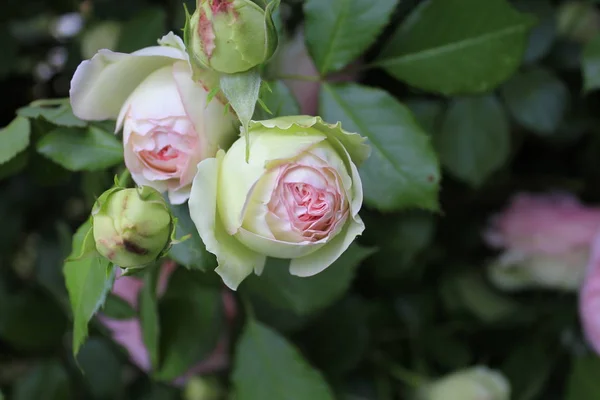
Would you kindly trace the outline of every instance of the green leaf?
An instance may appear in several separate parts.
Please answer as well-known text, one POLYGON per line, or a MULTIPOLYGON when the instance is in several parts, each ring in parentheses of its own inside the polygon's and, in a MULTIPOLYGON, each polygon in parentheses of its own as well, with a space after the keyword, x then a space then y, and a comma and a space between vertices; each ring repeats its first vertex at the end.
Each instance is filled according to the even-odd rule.
POLYGON ((215 349, 218 339, 222 336, 223 316, 222 296, 220 288, 214 288, 203 285, 205 274, 195 271, 178 268, 170 278, 168 288, 159 304, 160 336, 160 348, 159 352, 161 356, 160 369, 156 371, 154 378, 165 381, 171 381, 181 376, 195 364, 206 358, 215 349))
POLYGON ((122 31, 119 37, 119 41, 117 47, 117 51, 127 53, 133 52, 148 46, 152 46, 157 44, 157 39, 166 33, 166 15, 164 9, 157 7, 145 7, 133 18, 125 23, 122 31))
POLYGON ((117 355, 110 344, 105 339, 95 338, 90 338, 82 347, 77 359, 82 371, 84 380, 91 394, 94 399, 117 399, 123 387, 123 375, 122 366, 117 355))
MULTIPOLYGON (((0 79, 4 79, 8 75, 15 69, 19 60, 18 56, 19 48, 18 42, 15 40, 10 28, 12 28, 8 22, 0 26, 0 54, 2 54, 2 61, 0 64, 0 79)), ((0 399, 2 397, 0 393, 0 399)))
POLYGON ((547 344, 549 338, 551 340, 555 338, 539 337, 531 335, 533 340, 531 339, 515 347, 504 363, 502 370, 511 383, 512 398, 516 400, 534 400, 542 398, 544 387, 551 374, 556 361, 561 354, 555 350, 556 343, 547 344), (525 364, 529 368, 522 368, 525 364))
POLYGON ((305 315, 312 313, 333 303, 347 291, 354 278, 355 272, 362 261, 375 251, 361 247, 353 243, 333 264, 321 273, 311 277, 297 277, 290 274, 288 268, 289 260, 269 259, 261 276, 252 275, 246 279, 242 285, 243 290, 247 290, 251 293, 268 301, 274 306, 291 310, 298 314, 305 315))
POLYGON ((252 119, 260 91, 261 83, 261 77, 259 71, 255 68, 243 73, 233 74, 225 74, 221 76, 220 83, 221 89, 233 109, 244 126, 252 119))
POLYGON ((451 103, 444 117, 440 134, 435 136, 434 140, 442 162, 452 175, 474 186, 479 186, 494 172, 501 168, 507 160, 510 150, 510 135, 507 117, 499 101, 492 95, 481 97, 457 98, 451 103))
POLYGON ((583 51, 583 58, 582 62, 584 82, 584 90, 588 92, 600 88, 600 34, 587 43, 583 51))
POLYGON ((537 17, 538 22, 534 28, 530 31, 528 43, 524 57, 524 63, 531 64, 538 61, 547 55, 551 50, 557 35, 557 30, 556 11, 554 5, 548 0, 518 0, 514 5, 519 11, 532 14, 537 17))
POLYGON ((412 271, 418 256, 430 246, 435 234, 435 218, 431 213, 419 210, 415 210, 392 216, 386 214, 375 216, 370 213, 363 213, 364 222, 370 228, 365 231, 364 238, 366 242, 378 246, 379 251, 371 257, 369 270, 377 277, 387 281, 391 278, 402 277, 408 272, 412 271))
POLYGON ((173 245, 168 254, 168 257, 174 260, 179 264, 184 266, 189 269, 195 269, 203 271, 210 271, 216 267, 216 258, 211 254, 207 252, 204 244, 199 236, 194 224, 190 217, 188 205, 171 205, 170 208, 173 215, 177 220, 176 233, 176 237, 180 238, 191 234, 190 238, 180 243, 173 245))
POLYGON ((548 70, 540 68, 535 68, 517 74, 504 85, 501 92, 505 102, 514 118, 522 125, 531 131, 541 134, 550 134, 556 132, 563 121, 569 104, 570 96, 568 88, 558 77, 548 70))
POLYGON ((271 90, 261 90, 260 98, 272 113, 272 115, 270 115, 261 108, 256 109, 253 119, 256 120, 263 120, 282 116, 295 115, 301 114, 299 106, 290 89, 280 80, 269 83, 271 90))
MULTIPOLYGON (((220 87, 225 97, 237 115, 241 123, 243 128, 242 132, 248 142, 248 125, 254 114, 257 102, 259 97, 261 85, 261 76, 258 68, 254 68, 246 72, 234 74, 222 74, 220 80, 220 87)), ((249 155, 249 146, 247 146, 246 153, 246 159, 249 155)))
POLYGON ((438 132, 439 130, 441 119, 444 109, 444 105, 441 101, 425 99, 410 99, 404 103, 411 111, 419 124, 424 129, 426 133, 432 136, 438 132))
POLYGON ((236 400, 263 400, 267 399, 288 400, 334 400, 333 393, 320 373, 309 365, 298 351, 287 340, 271 329, 253 320, 249 319, 237 345, 234 363, 233 380, 235 391, 236 400))
POLYGON ((454 297, 453 301, 458 300, 462 306, 472 314, 484 322, 491 323, 501 320, 508 319, 517 314, 521 309, 520 304, 510 298, 497 293, 491 288, 486 283, 479 275, 467 273, 453 276, 446 287, 445 295, 454 297))
POLYGON ((4 303, 0 305, 0 337, 5 342, 20 350, 36 351, 45 350, 60 345, 66 328, 68 324, 63 312, 51 298, 36 291, 25 291, 21 290, 13 295, 6 295, 6 299, 0 299, 4 303))
POLYGON ((68 98, 66 99, 52 99, 35 101, 28 106, 19 109, 16 113, 20 116, 33 119, 41 118, 55 125, 66 127, 78 127, 82 128, 88 126, 87 122, 81 120, 74 115, 68 98))
POLYGON ((11 399, 16 400, 31 400, 35 399, 54 400, 69 400, 72 398, 71 393, 71 388, 68 375, 62 365, 57 361, 46 361, 36 365, 15 383, 11 399))
MULTIPOLYGON (((96 312, 101 308, 114 282, 116 269, 109 261, 98 254, 78 260, 65 262, 63 271, 71 305, 73 318, 73 354, 76 355, 88 334, 88 323, 96 312)), ((92 226, 91 221, 88 221, 79 228, 73 237, 72 251, 69 259, 77 257, 81 252, 84 240, 92 226)))
POLYGON ((3 164, 16 157, 21 152, 26 149, 30 141, 30 125, 28 119, 21 117, 16 117, 9 125, 1 129, 0 130, 0 164, 3 164))
POLYGON ((594 354, 582 357, 574 358, 568 383, 565 400, 581 400, 596 399, 600 394, 600 381, 597 376, 600 376, 600 358, 594 354))
POLYGON ((526 44, 528 30, 534 19, 518 12, 504 0, 430 0, 419 5, 398 29, 375 62, 396 78, 418 88, 447 95, 467 93, 477 93, 489 91, 511 76, 520 64, 526 44))
POLYGON ((121 320, 135 318, 138 316, 136 310, 131 307, 131 305, 124 300, 119 297, 109 293, 102 308, 102 314, 110 318, 121 320))
POLYGON ((67 169, 73 171, 93 171, 105 169, 121 163, 123 159, 123 148, 121 143, 113 136, 115 135, 92 126, 85 130, 69 128, 58 128, 52 131, 42 138, 37 144, 37 148, 38 152, 67 169))
POLYGON ((367 50, 387 23, 399 0, 307 0, 304 5, 306 39, 308 48, 317 68, 322 75, 335 71, 339 71, 367 50))
POLYGON ((30 152, 23 151, 4 164, 0 164, 0 180, 6 179, 15 175, 22 171, 28 164, 30 157, 30 152))
POLYGON ((156 266, 144 274, 144 284, 140 292, 139 304, 140 320, 142 331, 143 343, 149 354, 151 363, 153 369, 157 369, 159 364, 159 343, 160 331, 156 293, 160 270, 161 269, 156 266))
POLYGON ((314 363, 329 374, 335 374, 339 375, 348 372, 357 366, 368 348, 370 332, 369 332, 368 309, 367 304, 358 297, 348 297, 325 311, 302 335, 302 342, 306 344, 307 352, 314 363))
POLYGON ((416 207, 435 210, 438 206, 438 192, 440 177, 438 162, 430 140, 418 124, 408 108, 400 103, 385 91, 366 87, 355 84, 331 85, 327 84, 322 87, 320 95, 320 114, 330 123, 341 121, 344 129, 357 132, 368 138, 372 149, 371 157, 361 166, 360 171, 364 188, 365 202, 369 205, 384 211, 390 211, 416 207))

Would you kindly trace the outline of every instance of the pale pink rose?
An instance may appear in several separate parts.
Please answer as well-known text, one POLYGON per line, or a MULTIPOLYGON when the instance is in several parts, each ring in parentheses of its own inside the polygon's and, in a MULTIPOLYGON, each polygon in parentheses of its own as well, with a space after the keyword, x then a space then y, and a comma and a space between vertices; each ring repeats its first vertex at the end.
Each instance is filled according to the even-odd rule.
POLYGON ((490 277, 497 285, 506 289, 517 289, 535 286, 573 290, 578 288, 583 279, 592 241, 600 226, 600 208, 585 207, 574 195, 556 193, 544 195, 520 193, 513 197, 507 209, 492 218, 490 226, 485 235, 486 242, 491 246, 503 250, 500 256, 490 267, 490 277))
MULTIPOLYGON (((132 363, 146 373, 150 372, 151 368, 150 356, 144 344, 143 340, 141 324, 138 318, 124 319, 115 319, 99 314, 99 321, 109 330, 114 341, 123 347, 127 352, 132 363)), ((225 369, 229 363, 229 339, 227 333, 219 341, 215 349, 208 358, 191 367, 185 374, 174 381, 176 385, 184 384, 191 376, 215 372, 225 369)), ((139 278, 128 276, 123 276, 119 274, 112 289, 112 293, 128 303, 132 308, 137 309, 138 305, 138 296, 144 284, 139 278)), ((175 262, 169 261, 163 264, 157 288, 157 293, 160 298, 166 290, 169 279, 176 267, 175 262)), ((237 312, 234 299, 229 291, 223 291, 223 298, 226 318, 229 323, 235 318, 237 312)))
MULTIPOLYGON (((297 29, 295 34, 281 45, 276 58, 278 74, 285 76, 304 76, 316 78, 320 75, 308 51, 305 43, 304 28, 301 27, 297 29)), ((285 79, 284 81, 296 98, 300 106, 301 114, 316 116, 318 115, 318 102, 321 83, 297 79, 285 79)), ((343 71, 327 77, 327 81, 334 82, 354 81, 358 76, 356 68, 359 63, 356 62, 343 71)))
POLYGON ((153 187, 161 192, 168 192, 171 203, 179 205, 188 199, 192 181, 199 161, 214 156, 219 148, 226 148, 236 137, 233 113, 225 113, 225 105, 216 97, 208 103, 209 89, 205 82, 212 82, 215 78, 210 71, 197 71, 194 76, 189 58, 182 40, 171 33, 159 41, 160 46, 149 47, 130 54, 101 50, 90 60, 82 62, 73 76, 70 93, 71 103, 75 115, 84 120, 117 119, 116 131, 123 129, 124 157, 126 165, 137 184, 153 187), (197 80, 199 76, 204 80, 197 80))
POLYGON ((364 229, 364 224, 358 214, 363 200, 362 184, 357 167, 370 155, 370 148, 360 135, 342 130, 340 124, 326 124, 320 117, 288 116, 265 121, 252 121, 249 127, 249 158, 246 158, 246 140, 239 138, 227 152, 219 151, 216 158, 204 160, 199 164, 189 203, 190 215, 208 251, 216 255, 219 266, 215 269, 227 286, 235 290, 250 273, 261 274, 267 257, 290 259, 289 270, 292 275, 306 277, 318 274, 334 263, 364 229))
POLYGON ((585 336, 596 352, 600 355, 600 234, 598 234, 593 242, 590 259, 587 269, 587 273, 579 295, 579 310, 580 318, 585 336))

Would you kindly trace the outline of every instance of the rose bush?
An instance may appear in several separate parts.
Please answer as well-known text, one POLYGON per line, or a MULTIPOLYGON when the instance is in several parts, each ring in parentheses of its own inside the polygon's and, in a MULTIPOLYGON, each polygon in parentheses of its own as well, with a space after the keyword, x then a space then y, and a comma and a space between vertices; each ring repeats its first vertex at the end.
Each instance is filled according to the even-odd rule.
POLYGON ((364 229, 364 225, 358 214, 363 200, 362 186, 357 166, 368 157, 370 150, 360 135, 343 131, 340 125, 329 125, 317 117, 297 116, 250 123, 249 131, 250 157, 246 164, 246 141, 242 137, 225 153, 220 151, 215 159, 204 160, 198 166, 198 174, 194 181, 189 205, 192 218, 207 249, 216 255, 219 265, 216 271, 230 288, 235 289, 253 270, 258 274, 262 272, 267 256, 292 260, 289 271, 296 276, 311 276, 322 271, 335 261, 364 229))
POLYGON ((123 139, 125 163, 137 184, 153 187, 161 192, 168 192, 171 203, 180 204, 188 199, 192 182, 198 162, 208 157, 213 157, 219 148, 227 147, 234 139, 235 128, 233 115, 225 113, 224 105, 218 97, 208 102, 209 87, 214 78, 209 71, 193 71, 183 41, 171 32, 159 41, 160 46, 149 47, 130 54, 101 50, 90 60, 82 62, 75 73, 71 83, 70 98, 74 114, 84 120, 96 120, 117 119, 116 131, 123 129, 123 139))
POLYGON ((518 289, 537 286, 577 291, 584 277, 592 242, 600 226, 600 208, 586 207, 575 197, 569 194, 536 195, 525 193, 519 193, 513 197, 508 208, 493 217, 484 238, 489 245, 502 251, 499 257, 489 267, 490 278, 498 286, 505 289, 518 289))

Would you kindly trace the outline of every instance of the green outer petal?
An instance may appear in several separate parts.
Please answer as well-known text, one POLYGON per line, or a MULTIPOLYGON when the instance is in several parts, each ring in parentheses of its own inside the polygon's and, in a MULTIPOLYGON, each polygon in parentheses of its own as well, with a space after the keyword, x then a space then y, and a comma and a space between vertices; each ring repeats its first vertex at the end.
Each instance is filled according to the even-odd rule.
POLYGON ((296 243, 284 242, 266 238, 246 230, 247 229, 240 228, 236 235, 239 240, 253 250, 271 257, 286 259, 291 259, 304 257, 318 250, 327 244, 324 241, 320 243, 319 242, 311 243, 296 243))
POLYGON ((151 73, 157 69, 167 66, 177 60, 188 61, 188 55, 179 48, 173 45, 178 40, 168 35, 161 40, 169 46, 153 46, 129 54, 113 52, 108 50, 101 50, 90 60, 83 61, 77 69, 71 81, 70 98, 73 113, 78 117, 84 120, 95 120, 116 119, 123 104, 136 87, 151 73))
POLYGON ((320 117, 314 117, 303 115, 298 116, 292 116, 280 117, 273 119, 261 121, 250 121, 250 131, 261 126, 268 128, 272 128, 276 127, 283 130, 287 130, 293 126, 315 129, 329 137, 333 137, 339 140, 348 152, 353 162, 359 166, 369 157, 371 151, 370 147, 366 142, 366 138, 364 138, 357 133, 348 132, 342 129, 340 121, 336 124, 328 124, 320 117))
POLYGON ((244 246, 235 238, 226 232, 217 209, 217 197, 218 193, 217 182, 225 152, 220 150, 215 158, 206 159, 198 164, 198 171, 193 182, 189 203, 190 215, 208 251, 216 255, 219 266, 215 270, 222 278, 224 283, 232 290, 236 290, 239 285, 253 270, 261 271, 266 261, 266 256, 254 252, 244 246))
POLYGON ((223 222, 227 231, 232 235, 236 233, 242 224, 247 201, 255 184, 265 174, 267 163, 276 155, 278 159, 287 159, 292 158, 319 142, 327 138, 318 132, 308 132, 303 135, 287 135, 275 130, 259 129, 250 133, 250 157, 247 163, 245 159, 246 149, 245 138, 238 139, 228 151, 223 161, 223 166, 220 171, 219 184, 220 191, 218 201, 219 209, 228 211, 223 215, 223 222))
POLYGON ((340 233, 322 248, 304 257, 292 259, 290 265, 290 274, 301 277, 307 277, 315 275, 323 271, 340 257, 343 252, 347 249, 357 236, 364 232, 365 225, 357 214, 356 217, 348 223, 340 233))
POLYGON ((353 186, 352 185, 353 195, 350 201, 350 208, 352 217, 356 220, 356 217, 362 206, 363 200, 363 190, 362 183, 358 169, 356 165, 352 162, 350 162, 350 166, 352 178, 353 186))

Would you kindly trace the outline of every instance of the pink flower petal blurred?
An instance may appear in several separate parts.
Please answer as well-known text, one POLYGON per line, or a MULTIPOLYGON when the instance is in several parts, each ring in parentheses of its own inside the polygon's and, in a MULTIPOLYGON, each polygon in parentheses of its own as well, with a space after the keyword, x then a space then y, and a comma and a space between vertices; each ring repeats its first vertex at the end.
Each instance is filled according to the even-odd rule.
POLYGON ((585 336, 596 352, 600 356, 600 231, 594 240, 586 277, 580 292, 579 299, 579 308, 580 318, 585 336))
POLYGON ((531 253, 540 252, 550 254, 558 254, 579 246, 589 246, 597 231, 600 226, 600 208, 585 207, 577 198, 569 194, 562 194, 538 195, 526 193, 521 193, 514 196, 508 208, 492 218, 490 226, 484 237, 490 246, 498 248, 507 248, 524 253, 531 253))
MULTIPOLYGON (((122 320, 110 318, 99 314, 99 320, 111 333, 113 340, 126 350, 132 363, 143 371, 147 373, 151 370, 151 366, 149 354, 143 342, 141 325, 139 319, 135 318, 122 320)), ((182 385, 193 375, 212 373, 226 368, 229 363, 229 335, 227 331, 220 339, 215 349, 208 358, 195 365, 185 374, 172 382, 177 385, 182 385)), ((139 293, 143 286, 143 282, 137 277, 122 276, 119 271, 112 293, 125 301, 137 310, 139 293)), ((177 266, 173 261, 167 261, 163 264, 157 288, 157 292, 159 296, 163 295, 168 285, 169 278, 177 266)), ((236 317, 237 311, 235 300, 229 291, 223 290, 223 297, 224 310, 227 324, 231 324, 236 317)))

